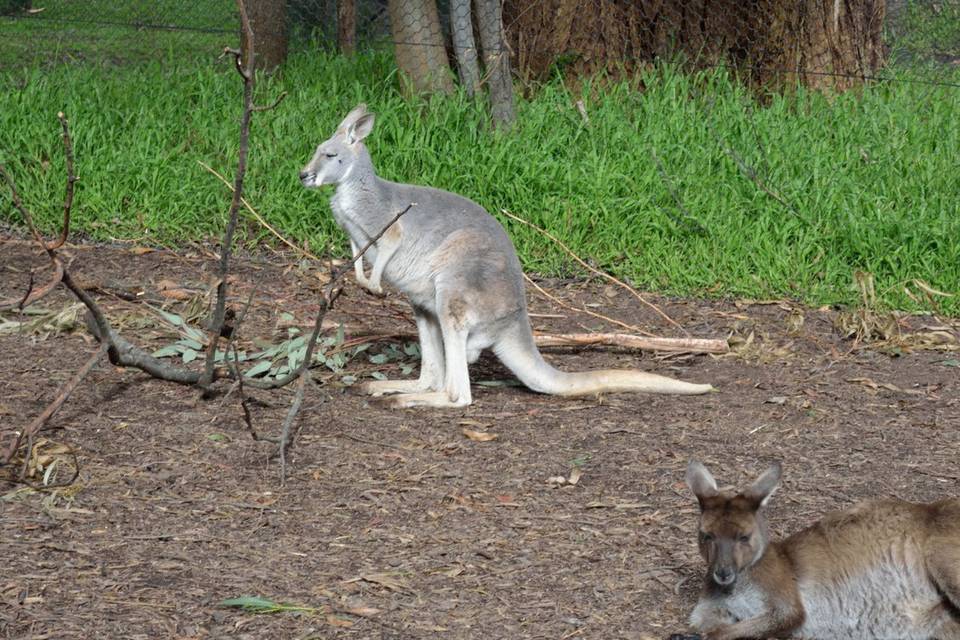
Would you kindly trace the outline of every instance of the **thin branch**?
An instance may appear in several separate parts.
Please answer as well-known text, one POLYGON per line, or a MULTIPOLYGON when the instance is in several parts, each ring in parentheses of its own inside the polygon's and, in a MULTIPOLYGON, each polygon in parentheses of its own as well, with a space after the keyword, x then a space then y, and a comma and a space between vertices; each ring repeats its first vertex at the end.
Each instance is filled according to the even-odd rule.
POLYGON ((281 484, 285 483, 286 463, 286 459, 288 451, 292 444, 292 438, 290 432, 293 422, 299 411, 303 400, 306 384, 310 377, 309 368, 303 368, 299 375, 299 381, 296 394, 284 421, 282 428, 279 446, 280 468, 280 474, 281 484))
POLYGON ((549 232, 520 217, 515 215, 504 209, 501 209, 502 213, 512 219, 532 228, 552 241, 582 266, 591 272, 619 286, 629 292, 639 301, 654 311, 670 324, 684 333, 689 335, 686 329, 672 319, 654 304, 647 301, 632 287, 615 277, 588 264, 556 237, 549 232))
POLYGON ((541 287, 525 274, 524 275, 525 280, 539 293, 559 306, 578 313, 586 314, 604 321, 650 337, 654 337, 652 334, 634 325, 629 324, 590 310, 586 308, 575 307, 564 302, 541 287))
MULTIPOLYGON (((127 341, 114 331, 100 308, 84 289, 75 282, 67 269, 62 265, 56 252, 43 238, 35 224, 32 215, 21 199, 14 182, 7 172, 4 166, 0 163, 0 173, 10 188, 14 203, 21 214, 35 240, 46 252, 56 269, 62 269, 61 281, 87 308, 92 322, 90 329, 98 340, 107 344, 107 353, 111 363, 117 366, 132 367, 137 368, 157 378, 181 384, 196 384, 200 374, 168 366, 127 341)), ((65 117, 61 122, 65 128, 67 121, 65 117)))
POLYGON ((332 274, 329 282, 325 288, 325 293, 318 310, 311 335, 307 343, 304 358, 297 368, 287 374, 283 379, 267 380, 249 379, 247 384, 260 389, 271 389, 285 386, 296 379, 300 373, 311 365, 316 344, 322 329, 322 323, 327 311, 331 308, 342 290, 335 287, 343 277, 352 270, 354 263, 362 258, 368 249, 372 246, 405 214, 417 203, 411 203, 398 213, 350 260, 335 271, 331 268, 332 274))
MULTIPOLYGON (((245 198, 241 197, 241 202, 260 224, 286 245, 304 257, 320 262, 321 258, 301 248, 283 236, 260 215, 249 203, 245 198)), ((234 188, 224 176, 213 169, 202 161, 198 161, 199 164, 223 182, 232 192, 234 188)))
POLYGON ((215 356, 225 318, 228 285, 229 265, 237 223, 249 148, 250 127, 253 110, 253 95, 255 84, 255 74, 253 70, 254 52, 253 34, 246 11, 244 0, 236 0, 247 45, 246 49, 247 57, 245 66, 241 64, 239 52, 235 54, 236 64, 244 82, 243 95, 243 110, 241 118, 237 168, 234 179, 233 194, 228 215, 228 221, 222 242, 214 311, 208 327, 210 338, 206 353, 203 373, 198 381, 198 385, 206 389, 214 378, 214 366, 215 356))
POLYGON ((271 105, 259 106, 254 106, 253 109, 254 112, 260 112, 272 110, 274 109, 287 97, 288 93, 287 91, 282 91, 271 105))
POLYGON ((54 258, 52 262, 54 267, 54 274, 50 281, 42 287, 38 288, 34 286, 33 274, 32 271, 29 286, 23 295, 18 299, 14 299, 0 300, 0 310, 15 309, 21 310, 40 299, 51 292, 61 282, 63 275, 63 266, 59 258, 54 258))
POLYGON ((107 349, 107 343, 102 343, 96 352, 92 355, 70 380, 61 387, 53 401, 27 427, 20 431, 15 439, 8 447, 0 459, 0 466, 7 464, 13 459, 25 435, 29 438, 38 433, 51 417, 56 413, 77 387, 102 358, 107 349))
POLYGON ((57 116, 61 124, 63 141, 65 153, 67 177, 66 181, 65 198, 63 206, 63 220, 60 237, 46 248, 53 249, 57 249, 64 245, 69 235, 70 222, 72 205, 74 197, 74 184, 77 180, 74 169, 74 159, 71 139, 68 126, 68 122, 63 112, 58 112, 57 116))

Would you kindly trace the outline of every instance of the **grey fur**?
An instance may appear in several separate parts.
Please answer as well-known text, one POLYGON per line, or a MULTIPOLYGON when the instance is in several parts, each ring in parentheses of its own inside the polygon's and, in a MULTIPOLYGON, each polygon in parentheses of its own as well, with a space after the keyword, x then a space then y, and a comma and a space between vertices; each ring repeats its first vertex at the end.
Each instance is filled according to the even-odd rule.
POLYGON ((320 144, 299 177, 307 188, 331 184, 338 185, 331 204, 335 221, 348 233, 355 256, 397 213, 412 203, 412 208, 365 255, 374 266, 369 280, 358 260, 356 270, 359 283, 377 293, 381 292, 381 278, 407 296, 413 307, 421 344, 421 372, 418 380, 376 381, 364 384, 364 390, 374 395, 397 393, 388 403, 398 406, 464 406, 472 403, 467 365, 475 361, 482 350, 490 348, 525 385, 538 392, 565 395, 580 395, 611 391, 641 391, 699 395, 714 390, 710 385, 698 385, 638 371, 603 371, 568 373, 557 370, 544 361, 535 345, 528 318, 521 266, 511 241, 500 223, 479 205, 462 196, 429 187, 389 182, 377 176, 363 140, 373 129, 374 117, 362 103, 348 114, 330 139, 320 144))

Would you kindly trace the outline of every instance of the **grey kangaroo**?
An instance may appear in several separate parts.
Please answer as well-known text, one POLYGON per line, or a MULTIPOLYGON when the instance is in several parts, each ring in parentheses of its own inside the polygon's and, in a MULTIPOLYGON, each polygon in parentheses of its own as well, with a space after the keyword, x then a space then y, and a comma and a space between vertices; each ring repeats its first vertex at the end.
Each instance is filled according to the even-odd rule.
POLYGON ((421 371, 417 380, 387 380, 364 383, 362 390, 373 395, 398 394, 384 400, 390 406, 462 407, 472 403, 468 368, 487 347, 530 389, 542 393, 571 396, 620 391, 690 394, 703 394, 714 389, 708 384, 694 384, 640 371, 615 370, 569 373, 556 370, 544 360, 535 345, 527 313, 522 270, 513 245, 500 223, 479 205, 462 196, 428 187, 394 183, 378 178, 363 141, 373 130, 374 117, 362 103, 347 115, 330 138, 319 145, 299 176, 306 188, 337 184, 331 203, 334 219, 349 236, 354 255, 380 232, 397 213, 413 205, 364 255, 373 264, 369 280, 360 259, 355 264, 359 283, 378 294, 385 280, 407 296, 413 308, 421 349, 421 371))
POLYGON ((925 504, 916 504, 894 499, 864 501, 848 510, 829 514, 815 524, 783 540, 771 543, 763 508, 779 483, 782 467, 776 462, 743 491, 718 487, 712 475, 700 462, 690 461, 685 480, 700 504, 699 548, 708 565, 701 597, 691 615, 690 624, 710 640, 781 638, 868 640, 960 640, 960 498, 925 504))

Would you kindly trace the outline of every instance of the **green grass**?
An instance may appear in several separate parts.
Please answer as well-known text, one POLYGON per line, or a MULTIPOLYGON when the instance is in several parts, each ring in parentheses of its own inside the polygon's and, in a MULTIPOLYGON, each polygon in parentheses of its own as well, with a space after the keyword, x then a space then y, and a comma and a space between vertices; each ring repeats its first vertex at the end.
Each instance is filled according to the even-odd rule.
MULTIPOLYGON (((488 130, 486 109, 463 96, 410 101, 400 97, 389 53, 370 53, 351 61, 323 53, 295 55, 278 76, 260 83, 258 101, 266 104, 283 89, 291 93, 278 110, 255 115, 245 195, 272 224, 321 252, 329 242, 344 252, 344 236, 332 223, 327 201, 331 191, 304 191, 297 179, 298 170, 351 106, 365 100, 379 117, 368 144, 380 174, 389 179, 432 185, 465 194, 496 213, 503 208, 549 229, 581 255, 645 288, 675 294, 793 297, 812 304, 857 302, 852 273, 860 269, 874 273, 881 303, 895 308, 916 308, 902 290, 916 278, 939 290, 960 294, 960 119, 960 88, 890 81, 830 99, 800 91, 788 97, 773 97, 762 107, 722 71, 689 76, 666 66, 646 75, 642 94, 623 84, 572 91, 554 82, 518 104, 518 126, 506 136, 488 130), (656 152, 685 208, 706 231, 685 223, 652 158, 656 152), (784 206, 742 173, 733 157, 742 158, 789 206, 784 206), (591 122, 585 124, 573 104, 583 98, 591 122)), ((63 109, 71 118, 78 168, 75 229, 98 239, 117 238, 176 245, 192 238, 219 236, 228 206, 228 190, 197 163, 202 161, 228 176, 234 171, 241 85, 228 66, 198 68, 160 64, 103 69, 72 65, 49 73, 36 68, 0 76, 0 161, 6 163, 44 228, 53 232, 59 220, 65 169, 55 112, 63 109)), ((533 231, 504 219, 527 269, 552 275, 576 272, 567 256, 533 231)), ((260 228, 250 222, 241 241, 251 244, 273 242, 260 228)), ((5 190, 0 190, 0 220, 18 220, 5 190)), ((960 316, 959 296, 937 301, 944 312, 960 316)))
POLYGON ((84 62, 113 64, 145 61, 154 57, 175 53, 182 58, 188 56, 209 58, 215 56, 224 44, 234 45, 239 22, 234 4, 228 0, 183 2, 179 0, 156 0, 136 2, 116 2, 112 0, 44 0, 32 4, 39 12, 0 18, 0 69, 8 69, 29 64, 54 64, 84 62))

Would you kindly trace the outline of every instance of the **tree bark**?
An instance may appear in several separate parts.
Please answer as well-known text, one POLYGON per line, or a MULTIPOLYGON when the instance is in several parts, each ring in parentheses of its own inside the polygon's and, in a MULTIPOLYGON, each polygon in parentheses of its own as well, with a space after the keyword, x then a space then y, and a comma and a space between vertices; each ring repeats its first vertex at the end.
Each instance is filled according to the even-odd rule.
MULTIPOLYGON (((286 60, 288 49, 287 0, 247 0, 246 6, 253 32, 256 69, 271 72, 286 60)), ((241 34, 242 54, 245 60, 248 43, 245 35, 241 34)))
POLYGON ((449 64, 443 40, 437 8, 435 0, 389 0, 388 5, 397 63, 404 83, 404 90, 413 93, 452 93, 453 87, 449 64))
POLYGON ((450 12, 452 39, 459 71, 460 80, 468 95, 474 97, 480 90, 480 74, 473 28, 470 0, 450 0, 450 12))
POLYGON ((338 0, 337 7, 337 34, 339 50, 345 55, 352 56, 356 50, 356 0, 338 0))
POLYGON ((501 6, 501 0, 475 0, 476 15, 483 54, 484 66, 488 81, 491 105, 491 115, 495 127, 507 127, 515 120, 513 88, 510 67, 510 56, 504 34, 501 6))
POLYGON ((635 72, 658 59, 681 60, 696 68, 731 65, 752 85, 776 89, 788 88, 798 83, 817 89, 844 90, 857 85, 884 65, 886 49, 882 37, 886 0, 638 0, 543 0, 539 11, 527 11, 526 0, 504 0, 506 23, 510 25, 509 39, 526 76, 545 77, 563 63, 562 72, 576 74, 635 72))

